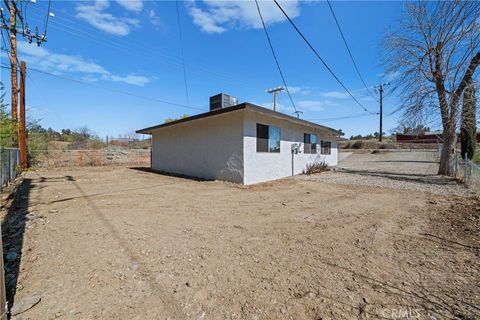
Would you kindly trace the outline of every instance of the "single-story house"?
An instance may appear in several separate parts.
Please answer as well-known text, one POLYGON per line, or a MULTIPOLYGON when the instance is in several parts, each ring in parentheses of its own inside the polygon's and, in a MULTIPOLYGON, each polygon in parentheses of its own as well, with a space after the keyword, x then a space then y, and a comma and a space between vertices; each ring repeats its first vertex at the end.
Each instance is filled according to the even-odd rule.
POLYGON ((135 131, 139 134, 152 134, 151 166, 152 170, 207 179, 225 180, 245 184, 250 184, 277 179, 301 173, 309 163, 324 162, 330 166, 338 165, 338 151, 337 142, 341 134, 337 130, 248 103, 242 103, 232 106, 211 108, 211 111, 135 131))

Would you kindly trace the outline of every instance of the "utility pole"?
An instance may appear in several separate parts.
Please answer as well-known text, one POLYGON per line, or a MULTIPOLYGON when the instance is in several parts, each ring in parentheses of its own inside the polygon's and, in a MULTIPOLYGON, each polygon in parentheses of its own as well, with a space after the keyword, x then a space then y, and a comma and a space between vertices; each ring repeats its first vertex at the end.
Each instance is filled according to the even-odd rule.
POLYGON ((276 111, 276 103, 277 99, 276 99, 278 91, 279 92, 285 91, 285 88, 283 87, 277 87, 275 88, 267 89, 266 92, 269 93, 273 94, 274 101, 273 106, 273 110, 276 111))
POLYGON ((26 63, 23 61, 21 61, 20 74, 21 75, 20 80, 20 116, 19 137, 20 155, 22 172, 27 170, 27 150, 26 127, 26 123, 25 100, 25 94, 26 72, 26 63))
POLYGON ((297 110, 292 113, 295 114, 296 114, 297 118, 299 118, 301 113, 302 115, 303 113, 303 112, 299 110, 297 110))
POLYGON ((17 57, 16 26, 16 10, 15 5, 12 0, 9 7, 10 17, 10 36, 11 48, 10 52, 11 74, 11 114, 13 122, 14 130, 14 147, 16 147, 18 143, 18 125, 17 127, 18 117, 17 113, 18 107, 18 91, 17 87, 18 83, 17 78, 17 57))
MULTIPOLYGON (((17 34, 21 35, 30 43, 35 39, 38 46, 47 41, 46 35, 49 17, 53 17, 54 15, 50 10, 50 0, 49 2, 48 11, 46 16, 45 29, 42 35, 38 33, 38 28, 35 28, 35 33, 32 32, 25 23, 25 18, 22 11, 17 6, 16 2, 20 2, 17 0, 3 0, 4 3, 9 13, 9 22, 4 16, 3 7, 0 11, 0 29, 5 29, 10 35, 10 46, 11 82, 11 115, 14 128, 13 146, 17 148, 19 140, 18 111, 18 84, 17 73, 18 69, 17 62, 17 34), (17 29, 17 16, 21 23, 21 27, 17 29)), ((29 0, 33 3, 37 2, 33 0, 29 0)))
POLYGON ((382 142, 383 130, 383 96, 384 86, 390 85, 389 81, 388 83, 384 83, 374 86, 374 88, 379 89, 380 98, 379 103, 380 103, 379 120, 379 142, 382 142))

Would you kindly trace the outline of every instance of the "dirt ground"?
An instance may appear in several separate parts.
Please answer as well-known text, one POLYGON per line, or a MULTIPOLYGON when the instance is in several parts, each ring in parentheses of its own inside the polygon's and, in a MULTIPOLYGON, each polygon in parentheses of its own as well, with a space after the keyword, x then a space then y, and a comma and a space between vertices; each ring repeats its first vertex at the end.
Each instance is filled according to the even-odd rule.
POLYGON ((13 300, 19 314, 12 319, 349 319, 480 319, 479 255, 480 251, 480 203, 478 198, 440 195, 423 192, 364 186, 322 183, 314 180, 288 179, 247 187, 218 181, 206 182, 167 176, 130 168, 81 168, 72 170, 28 172, 14 197, 4 200, 3 240, 7 252, 18 252, 6 260, 8 288, 17 288, 13 300))

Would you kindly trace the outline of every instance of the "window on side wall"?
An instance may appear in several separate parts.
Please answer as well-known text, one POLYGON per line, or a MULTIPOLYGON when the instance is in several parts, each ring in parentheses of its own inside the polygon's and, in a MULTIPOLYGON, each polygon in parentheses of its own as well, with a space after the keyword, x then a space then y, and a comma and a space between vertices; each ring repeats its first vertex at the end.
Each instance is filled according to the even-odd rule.
POLYGON ((310 134, 306 133, 304 133, 304 153, 307 154, 311 153, 311 149, 310 134))
POLYGON ((280 151, 281 130, 277 127, 261 124, 257 124, 257 152, 264 152, 279 153, 280 151))
POLYGON ((316 135, 312 134, 304 133, 304 153, 307 154, 313 154, 317 153, 317 139, 316 135))
POLYGON ((312 154, 316 154, 317 152, 317 136, 313 134, 310 135, 311 145, 311 152, 312 154))
POLYGON ((331 142, 329 141, 321 141, 321 154, 324 155, 330 155, 331 153, 331 142))

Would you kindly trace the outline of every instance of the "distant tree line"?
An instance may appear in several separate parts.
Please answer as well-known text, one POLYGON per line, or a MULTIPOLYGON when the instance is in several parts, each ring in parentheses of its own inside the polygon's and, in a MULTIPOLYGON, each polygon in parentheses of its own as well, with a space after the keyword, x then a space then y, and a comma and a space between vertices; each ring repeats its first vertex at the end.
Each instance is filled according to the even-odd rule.
MULTIPOLYGON (((364 135, 359 134, 357 135, 352 135, 350 138, 350 140, 372 140, 377 139, 377 141, 379 137, 379 133, 377 132, 373 132, 375 133, 364 135)), ((385 136, 385 132, 383 132, 384 137, 385 136)))
POLYGON ((14 139, 13 141, 15 131, 14 124, 11 118, 10 114, 7 109, 8 105, 5 101, 5 88, 2 82, 0 82, 0 147, 10 147, 13 145, 14 139))
POLYGON ((190 117, 189 116, 188 114, 184 114, 178 117, 179 118, 174 118, 170 117, 165 119, 164 122, 165 123, 167 123, 179 120, 186 118, 190 117))
POLYGON ((30 149, 35 150, 45 150, 51 148, 50 144, 53 142, 68 142, 67 147, 69 149, 97 149, 105 147, 106 143, 86 126, 81 127, 77 129, 62 129, 61 131, 57 131, 51 128, 45 128, 40 125, 38 121, 30 121, 27 125, 27 142, 30 149))

